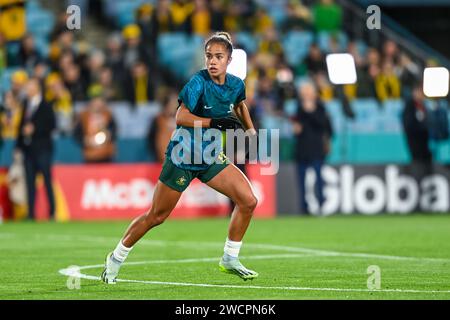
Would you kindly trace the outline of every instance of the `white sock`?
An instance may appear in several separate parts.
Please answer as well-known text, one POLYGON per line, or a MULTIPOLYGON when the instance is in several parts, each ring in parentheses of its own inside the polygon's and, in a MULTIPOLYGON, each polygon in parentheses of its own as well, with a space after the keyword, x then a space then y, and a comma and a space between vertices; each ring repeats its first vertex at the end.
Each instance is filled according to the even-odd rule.
POLYGON ((227 236, 224 248, 224 253, 234 258, 237 258, 239 254, 240 249, 242 245, 242 241, 238 242, 229 240, 227 236))
POLYGON ((129 248, 125 247, 122 243, 122 240, 120 240, 117 246, 113 252, 113 255, 116 260, 122 263, 124 262, 127 257, 129 253, 132 249, 134 247, 129 248))

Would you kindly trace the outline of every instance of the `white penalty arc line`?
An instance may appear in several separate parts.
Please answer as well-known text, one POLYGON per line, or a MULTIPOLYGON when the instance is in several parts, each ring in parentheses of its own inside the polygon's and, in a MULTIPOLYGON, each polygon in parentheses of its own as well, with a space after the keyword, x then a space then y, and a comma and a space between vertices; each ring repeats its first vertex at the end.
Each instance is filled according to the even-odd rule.
MULTIPOLYGON (((426 290, 404 289, 380 289, 372 290, 368 289, 346 288, 325 288, 282 286, 266 286, 244 285, 234 285, 212 284, 181 282, 159 281, 124 279, 117 279, 118 282, 131 283, 137 283, 155 285, 178 286, 217 288, 248 289, 275 290, 298 291, 322 291, 345 292, 364 292, 373 293, 379 292, 402 293, 442 293, 446 294, 450 293, 450 290, 426 290)), ((71 267, 59 270, 61 275, 70 277, 97 281, 101 280, 99 276, 94 276, 80 273, 80 270, 83 270, 103 267, 103 264, 78 267, 71 267)), ((123 263, 129 265, 156 264, 179 263, 205 262, 216 261, 219 259, 215 257, 213 258, 181 259, 169 260, 159 260, 123 263)), ((270 255, 248 256, 244 258, 249 259, 265 259, 288 258, 298 258, 310 256, 311 255, 299 254, 281 254, 279 255, 270 255)))
MULTIPOLYGON (((449 262, 450 260, 445 258, 415 257, 373 254, 367 253, 349 253, 343 252, 278 245, 264 244, 250 244, 246 247, 257 249, 274 250, 292 252, 296 252, 299 254, 288 254, 266 255, 242 257, 242 259, 261 259, 315 257, 338 257, 375 258, 391 260, 396 260, 438 262, 449 262)), ((124 279, 117 279, 118 282, 140 283, 147 284, 175 286, 212 287, 223 288, 252 289, 285 290, 310 291, 358 292, 366 292, 370 293, 377 292, 406 293, 433 293, 437 294, 441 293, 448 294, 450 290, 426 290, 404 289, 379 289, 373 290, 367 289, 345 288, 324 288, 302 287, 261 286, 224 285, 193 283, 154 281, 124 279)), ((145 245, 160 246, 164 246, 171 245, 192 247, 192 245, 215 248, 222 245, 222 243, 187 241, 177 241, 149 240, 143 239, 139 242, 145 245)), ((113 238, 93 236, 73 236, 52 234, 54 235, 44 234, 35 236, 65 240, 105 241, 110 242, 113 238)), ((130 265, 167 263, 182 263, 218 261, 217 257, 212 258, 203 258, 147 261, 143 262, 130 262, 125 264, 130 265)), ((100 277, 80 273, 69 268, 58 270, 61 275, 92 280, 100 280, 100 277)), ((103 263, 98 265, 86 266, 76 268, 80 270, 103 267, 103 263)), ((3 234, 3 237, 12 237, 17 236, 14 234, 3 234)))
MULTIPOLYGON (((242 259, 261 259, 315 257, 337 257, 374 258, 390 260, 400 260, 424 262, 450 262, 449 258, 414 257, 361 253, 341 252, 279 245, 263 244, 249 244, 245 245, 250 248, 291 252, 296 252, 302 254, 290 254, 266 255, 242 257, 242 259)), ((371 292, 414 293, 450 293, 450 290, 425 290, 403 289, 378 289, 374 290, 366 289, 338 288, 287 287, 277 286, 253 286, 225 285, 156 281, 121 279, 117 279, 118 282, 138 283, 160 285, 185 286, 229 288, 248 289, 296 290, 303 291, 324 291, 347 292, 371 292)), ((142 239, 140 243, 144 245, 159 246, 175 245, 176 246, 187 246, 191 248, 194 245, 216 248, 223 245, 223 243, 187 241, 175 241, 153 240, 142 239)), ((118 239, 114 238, 82 235, 76 236, 49 234, 39 235, 38 233, 37 237, 41 237, 72 241, 74 240, 89 241, 97 241, 110 242, 118 239)), ((191 259, 159 260, 139 262, 129 262, 123 264, 132 265, 166 263, 179 263, 206 262, 217 261, 218 257, 212 258, 197 258, 191 259)), ((78 273, 81 270, 103 267, 103 264, 89 266, 77 267, 77 272, 69 268, 59 270, 60 274, 65 276, 82 278, 89 280, 100 280, 100 277, 78 273)), ((12 238, 18 235, 11 233, 2 233, 0 238, 12 238)))

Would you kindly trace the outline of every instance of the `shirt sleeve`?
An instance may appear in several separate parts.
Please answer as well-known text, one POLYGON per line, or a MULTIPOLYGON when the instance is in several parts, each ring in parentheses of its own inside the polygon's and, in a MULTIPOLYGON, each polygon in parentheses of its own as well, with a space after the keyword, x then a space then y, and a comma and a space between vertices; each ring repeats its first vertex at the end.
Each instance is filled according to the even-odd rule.
POLYGON ((200 75, 195 75, 183 88, 179 95, 178 101, 180 105, 182 101, 186 107, 192 112, 193 112, 203 92, 203 80, 200 75))
POLYGON ((235 102, 236 105, 242 101, 246 99, 246 90, 244 81, 241 80, 240 82, 240 86, 238 95, 235 102))

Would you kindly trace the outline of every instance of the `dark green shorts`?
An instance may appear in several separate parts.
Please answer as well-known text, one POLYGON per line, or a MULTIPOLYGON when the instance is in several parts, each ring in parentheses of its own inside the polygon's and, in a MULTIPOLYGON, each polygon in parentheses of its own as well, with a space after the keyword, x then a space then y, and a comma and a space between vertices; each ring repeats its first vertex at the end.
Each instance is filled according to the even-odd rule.
POLYGON ((200 180, 204 183, 209 181, 229 165, 230 163, 229 159, 224 155, 222 155, 223 160, 219 163, 214 163, 204 170, 195 171, 193 170, 182 169, 173 164, 171 160, 166 157, 162 169, 159 179, 164 184, 177 191, 182 192, 187 188, 192 180, 196 178, 200 180))

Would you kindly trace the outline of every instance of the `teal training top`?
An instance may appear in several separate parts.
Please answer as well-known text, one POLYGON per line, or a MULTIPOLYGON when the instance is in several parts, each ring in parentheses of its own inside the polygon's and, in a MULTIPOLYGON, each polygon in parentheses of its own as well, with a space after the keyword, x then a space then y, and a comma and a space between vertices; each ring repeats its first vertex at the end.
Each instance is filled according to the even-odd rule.
MULTIPOLYGON (((179 104, 183 103, 194 115, 207 118, 223 118, 229 116, 235 105, 245 100, 245 83, 239 78, 227 72, 224 85, 216 84, 211 78, 207 70, 203 69, 195 74, 183 88, 179 95, 178 100, 179 104)), ((204 141, 200 144, 196 144, 198 148, 194 148, 194 128, 181 126, 178 126, 170 142, 166 151, 166 156, 179 168, 198 171, 206 169, 210 164, 206 163, 203 154, 207 146, 214 142, 214 138, 212 141, 204 141), (190 152, 190 163, 179 162, 181 160, 171 159, 172 151, 179 143, 183 144, 174 151, 178 153, 177 159, 183 158, 183 151, 180 152, 181 146, 185 150, 190 152), (190 133, 188 141, 184 141, 187 136, 183 134, 181 129, 185 129, 190 133), (194 165, 194 159, 196 153, 198 160, 201 156, 201 163, 194 165)), ((201 128, 201 136, 203 137, 204 132, 210 128, 201 128)), ((195 130, 200 134, 200 129, 195 130)))

